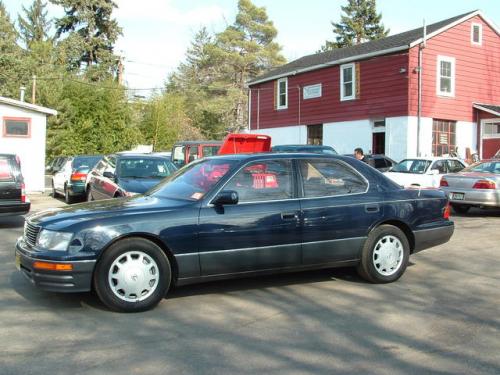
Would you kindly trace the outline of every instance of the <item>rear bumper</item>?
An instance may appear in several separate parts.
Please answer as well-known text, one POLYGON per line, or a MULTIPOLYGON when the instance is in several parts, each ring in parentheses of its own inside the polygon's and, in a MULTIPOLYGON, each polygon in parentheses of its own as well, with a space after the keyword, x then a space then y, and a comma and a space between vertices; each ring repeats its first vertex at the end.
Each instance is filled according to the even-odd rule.
POLYGON ((448 188, 443 188, 449 198, 450 203, 468 205, 475 206, 479 206, 500 207, 500 191, 496 190, 471 189, 467 190, 450 187, 448 188), (464 193, 464 199, 460 200, 452 199, 451 197, 451 193, 464 193))
POLYGON ((6 204, 7 205, 0 204, 0 216, 21 215, 23 215, 29 212, 31 206, 31 202, 27 202, 23 203, 19 202, 20 203, 16 203, 6 204))
POLYGON ((79 196, 85 194, 85 183, 83 182, 81 183, 72 183, 67 185, 67 188, 69 195, 74 196, 79 196))
POLYGON ((414 231, 415 245, 413 253, 416 253, 429 248, 445 243, 449 241, 454 232, 454 223, 450 221, 449 224, 442 226, 426 229, 418 230, 414 231))
POLYGON ((66 261, 58 261, 35 258, 27 253, 18 240, 15 251, 16 262, 16 266, 26 279, 36 286, 43 290, 54 292, 85 292, 91 290, 92 276, 96 260, 66 261), (49 263, 67 264, 71 264, 73 267, 72 271, 51 271, 34 269, 33 265, 35 261, 41 261, 49 263))

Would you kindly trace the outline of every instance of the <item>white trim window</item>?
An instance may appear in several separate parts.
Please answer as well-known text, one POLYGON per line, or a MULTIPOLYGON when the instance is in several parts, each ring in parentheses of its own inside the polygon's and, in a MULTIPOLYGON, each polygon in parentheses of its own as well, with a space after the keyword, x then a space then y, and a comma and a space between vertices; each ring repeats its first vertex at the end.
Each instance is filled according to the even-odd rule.
POLYGON ((288 108, 288 80, 286 77, 277 80, 276 101, 276 108, 279 110, 288 108))
POLYGON ((437 56, 437 77, 436 81, 437 91, 437 95, 442 96, 454 97, 455 93, 455 58, 451 57, 441 56, 437 56))
POLYGON ((340 100, 342 101, 347 100, 351 100, 355 99, 356 76, 355 75, 355 63, 345 64, 340 66, 340 94, 341 92, 340 100))
POLYGON ((478 23, 472 23, 471 26, 471 44, 476 45, 482 45, 482 24, 478 23))

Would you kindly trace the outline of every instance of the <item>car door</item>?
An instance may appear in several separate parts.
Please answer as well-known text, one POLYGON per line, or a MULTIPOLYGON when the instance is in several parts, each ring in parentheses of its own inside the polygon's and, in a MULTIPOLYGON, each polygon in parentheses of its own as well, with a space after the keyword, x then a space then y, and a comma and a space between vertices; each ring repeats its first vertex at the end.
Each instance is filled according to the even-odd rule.
POLYGON ((242 167, 221 190, 226 191, 236 191, 240 197, 237 204, 220 207, 205 203, 200 210, 199 227, 199 250, 202 275, 226 274, 300 266, 301 258, 300 208, 298 199, 294 199, 296 195, 294 173, 291 159, 271 159, 251 162, 242 167))
POLYGON ((72 159, 67 159, 65 163, 64 163, 59 171, 53 176, 54 186, 56 190, 60 192, 64 192, 64 188, 65 184, 69 179, 71 174, 72 159))
POLYGON ((427 177, 429 181, 429 183, 425 186, 432 187, 439 187, 440 181, 443 175, 447 173, 448 173, 448 167, 447 160, 443 159, 441 159, 433 162, 429 169, 427 173, 427 177), (437 170, 438 172, 437 174, 433 174, 433 170, 437 170))
POLYGON ((298 159, 300 201, 302 213, 302 264, 307 265, 324 264, 332 262, 347 261, 358 259, 364 242, 370 227, 382 218, 383 212, 383 206, 376 184, 370 185, 367 179, 348 164, 342 161, 333 159, 311 159, 298 159))
POLYGON ((102 197, 102 199, 106 199, 113 198, 118 189, 117 181, 116 168, 117 158, 113 156, 109 156, 106 161, 105 167, 100 178, 99 190, 102 197))

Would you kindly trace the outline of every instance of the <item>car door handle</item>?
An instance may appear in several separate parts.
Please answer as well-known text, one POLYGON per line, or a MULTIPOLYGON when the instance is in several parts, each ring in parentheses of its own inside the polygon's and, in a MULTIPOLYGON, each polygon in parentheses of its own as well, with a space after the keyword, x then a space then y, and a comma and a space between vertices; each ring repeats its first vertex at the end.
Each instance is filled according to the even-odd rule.
POLYGON ((373 205, 365 205, 365 212, 370 213, 376 213, 380 211, 378 203, 373 205))
POLYGON ((282 220, 290 221, 291 220, 296 220, 298 216, 297 213, 293 212, 283 212, 285 213, 281 213, 281 216, 282 220))

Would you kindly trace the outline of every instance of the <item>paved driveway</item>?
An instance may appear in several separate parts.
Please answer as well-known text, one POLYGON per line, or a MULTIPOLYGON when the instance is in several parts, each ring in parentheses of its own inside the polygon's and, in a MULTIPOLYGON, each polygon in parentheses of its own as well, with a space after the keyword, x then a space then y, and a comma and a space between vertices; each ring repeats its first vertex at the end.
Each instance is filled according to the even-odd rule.
MULTIPOLYGON (((319 373, 421 374, 430 373, 449 374, 500 373, 500 211, 474 211, 467 217, 455 216, 456 232, 450 243, 413 256, 407 272, 399 282, 387 285, 373 285, 362 282, 350 269, 327 270, 212 283, 178 288, 153 311, 137 314, 109 313, 92 294, 62 295, 46 293, 35 289, 15 270, 13 262, 13 244, 22 231, 22 219, 0 219, 0 374, 163 374, 172 373, 235 374, 274 373, 278 374, 319 373)), ((33 208, 54 205, 53 199, 40 197, 33 208)))

